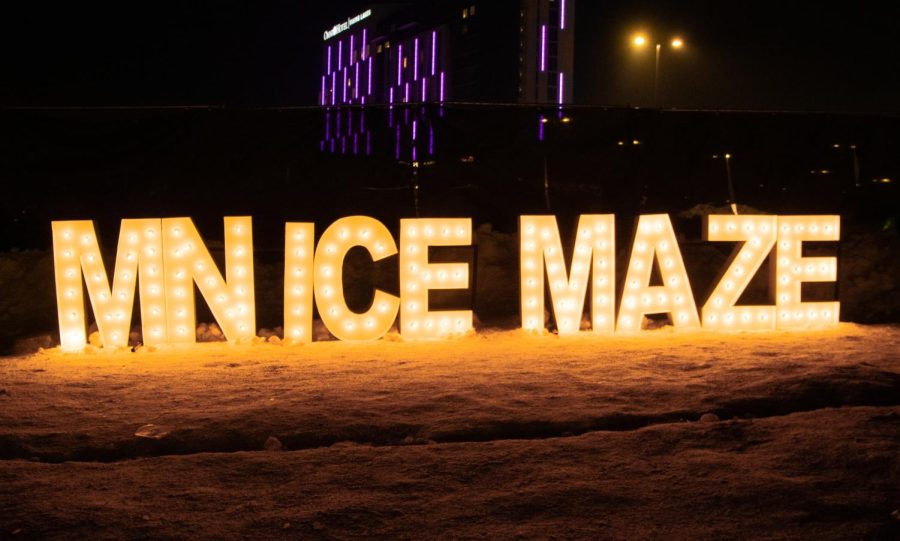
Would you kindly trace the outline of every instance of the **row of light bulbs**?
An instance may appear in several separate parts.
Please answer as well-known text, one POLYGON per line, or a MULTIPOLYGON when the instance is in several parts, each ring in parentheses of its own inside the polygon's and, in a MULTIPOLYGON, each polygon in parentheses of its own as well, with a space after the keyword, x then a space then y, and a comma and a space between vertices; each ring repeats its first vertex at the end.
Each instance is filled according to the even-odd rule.
MULTIPOLYGON (((229 342, 252 341, 256 330, 251 217, 225 217, 225 273, 224 279, 190 218, 122 220, 112 288, 106 274, 92 221, 53 222, 54 257, 62 348, 76 351, 86 345, 82 280, 86 285, 103 346, 124 347, 128 343, 136 280, 139 284, 145 344, 194 343, 196 322, 194 291, 195 282, 229 342)), ((464 334, 472 330, 472 310, 430 311, 429 290, 469 288, 468 263, 429 263, 430 246, 469 246, 472 241, 471 218, 401 219, 399 249, 387 228, 375 218, 356 216, 339 219, 324 231, 316 246, 313 223, 286 223, 284 302, 285 340, 291 343, 311 342, 314 301, 325 326, 340 340, 374 340, 386 335, 399 315, 401 336, 413 339, 430 339, 464 334), (362 314, 348 308, 343 291, 343 263, 348 251, 357 246, 367 249, 374 262, 399 254, 401 297, 377 289, 370 307, 362 314)), ((560 336, 579 332, 586 298, 590 300, 590 325, 593 332, 639 332, 645 315, 667 313, 675 328, 701 328, 701 321, 669 215, 639 216, 617 313, 615 299, 615 216, 610 214, 580 216, 571 264, 567 267, 555 216, 521 216, 520 221, 520 274, 522 327, 529 331, 544 331, 546 291, 560 336), (662 285, 650 285, 653 268, 658 263, 662 285)), ((702 309, 702 326, 715 329, 756 330, 819 327, 838 323, 839 302, 802 302, 802 283, 835 281, 837 269, 835 257, 803 257, 802 242, 839 240, 839 216, 710 216, 706 218, 705 240, 739 242, 702 309), (771 280, 772 305, 738 306, 737 301, 774 247, 771 280)))

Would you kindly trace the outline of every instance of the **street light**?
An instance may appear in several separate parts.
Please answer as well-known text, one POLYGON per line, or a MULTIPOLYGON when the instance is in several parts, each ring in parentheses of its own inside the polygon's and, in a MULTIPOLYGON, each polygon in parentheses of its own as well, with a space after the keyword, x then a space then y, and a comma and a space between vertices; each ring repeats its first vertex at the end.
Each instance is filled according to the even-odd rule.
MULTIPOLYGON (((660 60, 660 56, 662 44, 658 42, 655 45, 654 89, 653 99, 654 104, 658 105, 658 90, 659 82, 660 60)), ((631 42, 634 47, 641 50, 647 43, 647 39, 645 35, 641 34, 635 34, 632 38, 631 42)), ((671 39, 669 44, 672 49, 677 51, 683 49, 685 44, 683 38, 675 36, 671 39)))

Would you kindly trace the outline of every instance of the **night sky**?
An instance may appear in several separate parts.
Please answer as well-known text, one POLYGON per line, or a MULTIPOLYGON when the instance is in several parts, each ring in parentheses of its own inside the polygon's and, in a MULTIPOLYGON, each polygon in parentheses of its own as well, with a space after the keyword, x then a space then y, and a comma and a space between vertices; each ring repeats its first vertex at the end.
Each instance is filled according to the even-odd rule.
MULTIPOLYGON (((68 3, 33 2, 6 10, 2 18, 2 75, 0 102, 4 105, 178 105, 282 106, 314 104, 316 98, 322 31, 371 2, 352 1, 315 3, 297 0, 263 1, 68 3)), ((855 2, 829 8, 822 2, 729 2, 595 1, 581 0, 577 14, 576 100, 580 103, 611 105, 647 105, 652 91, 652 50, 638 56, 628 48, 628 34, 637 28, 666 39, 677 34, 686 40, 687 48, 677 56, 664 49, 661 65, 660 104, 673 107, 900 112, 900 52, 895 33, 900 7, 881 2, 855 2)))

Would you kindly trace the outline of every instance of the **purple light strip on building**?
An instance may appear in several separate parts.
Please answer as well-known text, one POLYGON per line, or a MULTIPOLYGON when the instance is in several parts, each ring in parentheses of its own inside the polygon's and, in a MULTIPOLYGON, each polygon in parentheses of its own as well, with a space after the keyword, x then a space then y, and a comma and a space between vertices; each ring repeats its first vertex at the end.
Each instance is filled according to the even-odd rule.
POLYGON ((566 15, 566 0, 561 0, 560 17, 560 29, 565 29, 566 15))
POLYGON ((342 41, 339 41, 338 58, 338 64, 337 69, 340 70, 342 69, 342 41))
POLYGON ((325 133, 325 137, 326 141, 331 139, 330 134, 330 111, 326 109, 326 120, 325 133))
POLYGON ((368 90, 367 94, 370 95, 372 94, 372 59, 370 56, 368 59, 368 90))
POLYGON ((322 76, 321 91, 321 105, 326 105, 326 76, 324 75, 322 76))
POLYGON ((342 95, 342 103, 346 103, 347 101, 347 86, 348 88, 347 81, 347 70, 346 66, 343 70, 342 95))
POLYGON ((543 142, 544 138, 544 133, 545 117, 542 115, 540 115, 539 120, 539 127, 538 140, 543 142))
POLYGON ((436 42, 437 36, 437 32, 433 30, 432 35, 431 62, 431 74, 433 77, 436 73, 436 48, 437 44, 436 42))
POLYGON ((541 46, 540 69, 541 73, 546 71, 546 56, 547 34, 547 26, 542 24, 541 31, 541 46))
POLYGON ((417 161, 417 150, 415 146, 412 149, 412 161, 415 162, 417 161))
POLYGON ((434 130, 432 125, 430 125, 429 128, 429 144, 428 151, 429 155, 433 155, 434 153, 434 130))
POLYGON ((350 40, 350 47, 348 57, 348 65, 353 65, 354 61, 353 50, 354 52, 354 37, 351 33, 350 40))
POLYGON ((418 71, 419 49, 419 38, 415 38, 414 43, 414 68, 413 81, 418 81, 418 71))
POLYGON ((358 134, 354 133, 353 140, 353 153, 354 155, 358 154, 358 134))
POLYGON ((415 141, 417 140, 417 128, 418 124, 417 120, 414 119, 412 122, 412 140, 415 141))
POLYGON ((410 99, 410 87, 409 83, 405 83, 405 90, 404 101, 405 103, 409 103, 410 99))
POLYGON ((330 44, 327 48, 327 75, 330 75, 332 72, 332 47, 330 44))
POLYGON ((391 104, 391 106, 394 102, 394 89, 392 86, 389 90, 389 104, 391 104))
POLYGON ((562 105, 564 101, 564 74, 560 71, 558 82, 558 105, 562 105))
POLYGON ((337 71, 333 72, 332 71, 331 97, 332 99, 331 98, 332 105, 336 105, 336 79, 337 71))
POLYGON ((395 145, 395 159, 398 160, 400 159, 400 125, 398 124, 396 128, 395 145))
POLYGON ((422 96, 421 101, 423 102, 427 101, 427 81, 429 80, 425 76, 422 80, 422 96))
POLYGON ((441 71, 440 76, 439 96, 439 100, 442 104, 444 102, 445 94, 445 73, 441 71))
POLYGON ((399 87, 402 83, 403 59, 403 53, 402 55, 403 47, 401 43, 398 47, 398 56, 397 79, 397 84, 399 87))
POLYGON ((360 64, 356 63, 355 67, 354 90, 354 98, 359 98, 359 68, 360 64))
POLYGON ((366 59, 367 41, 367 29, 364 28, 362 32, 361 55, 361 59, 364 60, 366 59))

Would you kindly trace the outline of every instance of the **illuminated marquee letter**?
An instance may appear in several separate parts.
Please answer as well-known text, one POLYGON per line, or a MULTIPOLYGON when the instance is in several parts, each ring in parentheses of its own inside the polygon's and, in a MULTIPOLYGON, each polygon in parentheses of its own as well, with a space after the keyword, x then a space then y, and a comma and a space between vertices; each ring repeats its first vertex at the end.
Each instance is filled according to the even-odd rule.
POLYGON ((615 254, 614 215, 582 215, 579 220, 571 269, 567 274, 556 218, 552 216, 520 216, 520 296, 523 329, 535 332, 544 328, 544 272, 545 266, 550 286, 550 296, 559 335, 578 333, 590 274, 593 278, 591 307, 592 327, 593 332, 614 331, 615 254))
POLYGON ((471 246, 471 218, 455 219, 401 219, 400 247, 401 333, 404 338, 436 338, 467 333, 472 327, 472 311, 443 311, 433 312, 428 309, 429 290, 446 289, 466 289, 469 282, 469 265, 464 263, 448 263, 430 264, 428 255, 430 246, 471 246))
POLYGON ((396 245, 390 233, 382 223, 370 217, 357 216, 339 219, 325 231, 319 241, 315 256, 315 296, 321 319, 332 334, 342 340, 375 340, 387 333, 396 318, 399 307, 399 298, 376 289, 372 305, 366 313, 360 314, 353 312, 347 307, 343 290, 343 265, 346 254, 354 246, 362 246, 368 250, 375 262, 398 253, 396 245))
POLYGON ((777 329, 790 329, 820 327, 835 325, 839 322, 839 302, 801 302, 802 282, 834 282, 837 276, 837 263, 835 257, 802 257, 802 241, 837 241, 840 237, 840 216, 779 216, 778 221, 778 230, 776 256, 772 261, 774 268, 769 275, 775 282, 773 286, 777 315, 777 329))
POLYGON ((775 306, 735 306, 739 299, 771 251, 776 242, 777 216, 757 216, 711 215, 706 217, 704 229, 704 241, 744 241, 732 253, 721 276, 702 309, 702 319, 704 328, 742 330, 775 330, 775 306))
POLYGON ((83 271, 101 343, 105 347, 124 347, 128 344, 138 272, 140 277, 141 314, 145 344, 156 344, 166 342, 161 223, 159 219, 122 220, 112 288, 111 290, 92 221, 64 221, 52 223, 55 275, 59 316, 61 348, 68 351, 83 349, 86 344, 85 320, 82 278, 83 271))
POLYGON ((165 284, 169 343, 193 343, 196 338, 195 304, 193 283, 195 282, 227 339, 232 342, 251 341, 255 336, 255 308, 252 222, 250 217, 225 217, 225 266, 227 281, 223 279, 191 219, 187 218, 162 219, 163 241, 165 252, 165 284))
POLYGON ((286 223, 285 250, 284 289, 284 332, 285 342, 293 344, 312 342, 313 300, 314 223, 286 223))
POLYGON ((667 313, 676 328, 692 329, 700 326, 699 318, 686 271, 669 216, 665 214, 653 215, 643 215, 639 217, 624 286, 616 330, 627 332, 640 331, 644 314, 667 313), (663 285, 651 287, 650 282, 654 263, 658 260, 663 285))

